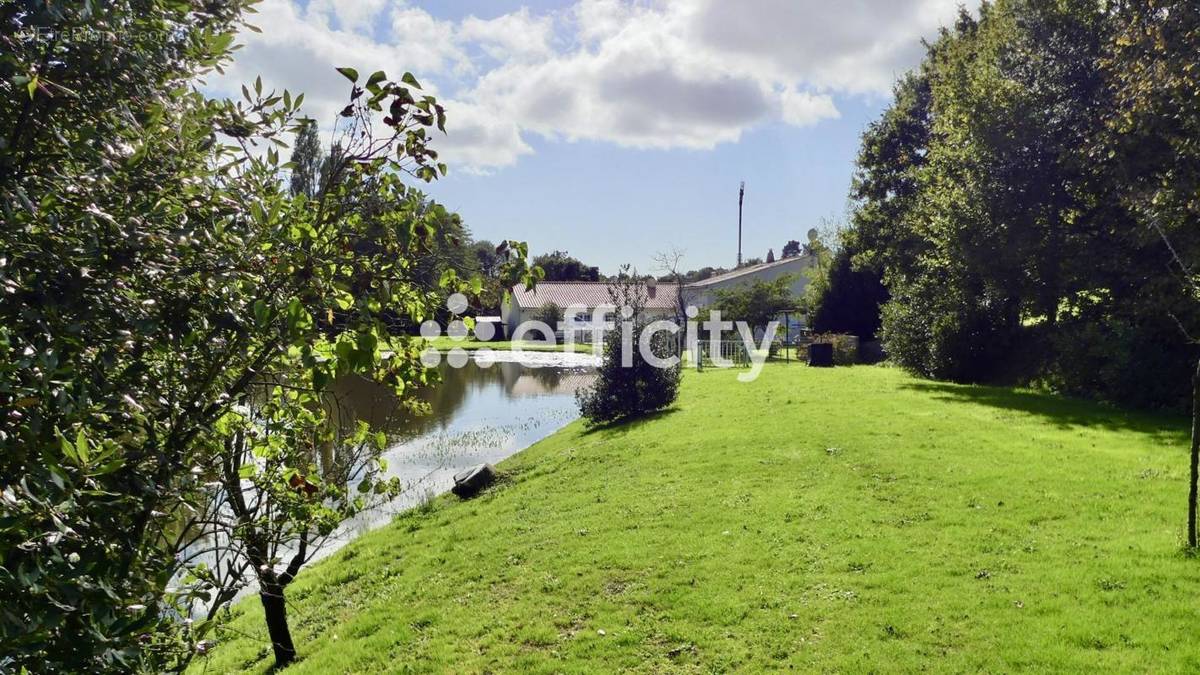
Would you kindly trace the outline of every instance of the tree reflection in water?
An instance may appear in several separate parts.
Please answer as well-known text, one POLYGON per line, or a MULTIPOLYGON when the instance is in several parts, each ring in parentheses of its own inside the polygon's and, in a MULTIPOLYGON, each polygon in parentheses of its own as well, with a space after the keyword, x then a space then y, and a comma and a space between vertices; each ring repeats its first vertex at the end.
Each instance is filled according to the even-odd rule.
POLYGON ((337 423, 351 426, 362 420, 387 433, 391 445, 385 454, 391 475, 399 476, 406 486, 405 493, 393 503, 360 515, 345 525, 342 542, 390 519, 394 514, 449 489, 454 473, 483 462, 497 462, 541 439, 578 417, 574 396, 576 389, 589 385, 595 376, 592 368, 566 367, 529 367, 516 363, 495 363, 485 367, 470 359, 463 368, 452 368, 443 362, 439 368, 440 382, 415 393, 426 409, 420 415, 403 408, 390 389, 356 378, 337 382, 331 403, 337 423))

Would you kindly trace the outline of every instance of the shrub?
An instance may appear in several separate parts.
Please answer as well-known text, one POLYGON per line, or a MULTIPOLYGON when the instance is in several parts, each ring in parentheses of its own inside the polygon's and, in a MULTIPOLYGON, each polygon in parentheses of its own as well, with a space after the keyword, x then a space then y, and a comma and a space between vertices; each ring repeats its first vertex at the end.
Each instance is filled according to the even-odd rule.
POLYGON ((852 365, 858 362, 858 337, 854 335, 826 333, 814 336, 813 343, 825 343, 833 345, 834 365, 852 365))
POLYGON ((1186 340, 1170 318, 1165 316, 1124 315, 1104 312, 1060 324, 1049 342, 1044 372, 1046 383, 1053 389, 1067 394, 1100 399, 1125 406, 1154 409, 1187 410, 1190 399, 1190 380, 1187 365, 1195 363, 1197 348, 1186 340))
MULTIPOLYGON (((612 282, 608 291, 615 306, 632 308, 631 326, 633 353, 629 359, 629 365, 625 365, 621 330, 611 331, 605 336, 602 360, 597 379, 592 386, 578 391, 576 397, 582 415, 590 425, 594 425, 629 419, 666 408, 674 401, 677 395, 681 371, 679 365, 663 368, 652 364, 645 359, 638 348, 648 324, 643 311, 647 295, 643 282, 632 276, 612 282)), ((651 340, 650 345, 654 355, 664 359, 675 352, 674 338, 666 332, 657 332, 651 340)))
POLYGON ((1013 353, 1018 331, 1004 303, 981 294, 955 288, 954 283, 940 283, 936 280, 923 280, 893 290, 892 298, 883 308, 882 339, 890 358, 903 367, 921 376, 963 382, 979 382, 992 380, 1002 373, 1013 353))

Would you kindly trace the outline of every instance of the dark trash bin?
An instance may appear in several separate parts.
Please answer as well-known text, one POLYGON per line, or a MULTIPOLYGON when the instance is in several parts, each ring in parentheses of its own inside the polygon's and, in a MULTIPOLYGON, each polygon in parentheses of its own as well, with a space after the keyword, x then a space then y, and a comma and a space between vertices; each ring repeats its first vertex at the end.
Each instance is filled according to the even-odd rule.
POLYGON ((808 365, 814 367, 830 367, 834 366, 834 345, 831 343, 814 343, 809 345, 808 352, 809 357, 808 361, 808 365))

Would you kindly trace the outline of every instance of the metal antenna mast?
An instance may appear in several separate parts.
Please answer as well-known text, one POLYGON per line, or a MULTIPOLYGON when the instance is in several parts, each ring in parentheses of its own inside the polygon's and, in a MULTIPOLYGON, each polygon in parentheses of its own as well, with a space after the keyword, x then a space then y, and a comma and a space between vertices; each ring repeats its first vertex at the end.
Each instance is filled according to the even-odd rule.
POLYGON ((742 210, 745 188, 745 182, 742 181, 739 188, 738 213, 738 240, 737 263, 738 268, 742 265, 742 210))

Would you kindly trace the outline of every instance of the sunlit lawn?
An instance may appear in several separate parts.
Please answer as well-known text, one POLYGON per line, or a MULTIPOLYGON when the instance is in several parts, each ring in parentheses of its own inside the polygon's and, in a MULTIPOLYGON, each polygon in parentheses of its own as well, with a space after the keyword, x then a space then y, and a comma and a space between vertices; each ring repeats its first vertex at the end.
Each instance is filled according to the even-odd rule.
MULTIPOLYGON (((793 667, 802 671, 1115 671, 1196 672, 1200 667, 1200 562, 1181 553, 1186 463, 1184 423, 1179 419, 1137 415, 1033 393, 923 382, 881 366, 821 370, 775 363, 754 384, 737 383, 734 370, 687 374, 676 408, 646 421, 588 433, 579 422, 501 465, 507 481, 474 501, 441 498, 430 512, 411 513, 303 573, 293 588, 292 619, 301 659, 290 673, 401 672, 757 671, 793 667)), ((267 669, 271 661, 256 599, 249 600, 210 661, 195 664, 212 672, 267 669)))

